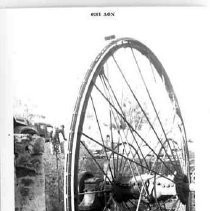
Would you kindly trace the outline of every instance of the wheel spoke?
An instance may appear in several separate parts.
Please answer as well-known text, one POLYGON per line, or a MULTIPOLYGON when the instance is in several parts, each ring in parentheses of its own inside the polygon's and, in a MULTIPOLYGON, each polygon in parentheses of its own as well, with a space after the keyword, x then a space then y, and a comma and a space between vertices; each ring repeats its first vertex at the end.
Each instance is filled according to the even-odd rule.
POLYGON ((112 200, 112 195, 111 195, 106 203, 106 204, 103 210, 104 211, 108 208, 109 205, 110 207, 110 203, 112 200))
MULTIPOLYGON (((102 133, 101 128, 99 123, 98 118, 96 111, 96 110, 92 96, 91 95, 91 100, 95 116, 97 123, 101 138, 103 144, 105 147, 105 144, 102 133)), ((112 178, 113 180, 114 178, 110 165, 110 162, 108 165, 112 178)), ((104 150, 106 155, 107 161, 109 161, 107 153, 105 149, 104 147, 104 150)))
MULTIPOLYGON (((154 106, 154 102, 148 89, 147 85, 143 76, 137 60, 133 50, 133 48, 131 48, 132 54, 136 64, 142 80, 147 93, 151 103, 154 110, 159 123, 164 134, 166 140, 168 140, 167 135, 166 137, 166 133, 164 129, 158 113, 155 104, 154 106)), ((173 154, 172 150, 170 146, 170 143, 168 142, 169 147, 171 151, 172 155, 174 159, 175 162, 175 158, 173 154)), ((170 160, 170 157, 169 158, 170 160)))
POLYGON ((136 207, 136 204, 133 204, 135 203, 131 201, 133 200, 129 200, 130 203, 135 207, 136 207))
MULTIPOLYGON (((115 151, 114 151, 109 147, 105 146, 106 149, 116 154, 117 154, 125 159, 126 159, 131 162, 134 163, 139 166, 146 169, 148 168, 144 166, 134 160, 131 159, 127 157, 126 156, 119 153, 115 151)), ((102 144, 93 138, 82 132, 80 133, 85 136, 87 138, 91 140, 97 144, 101 146, 103 146, 102 144)), ((149 170, 153 173, 155 173, 161 177, 162 177, 174 183, 174 181, 167 177, 163 175, 156 172, 157 171, 149 170)))
MULTIPOLYGON (((125 148, 125 146, 123 142, 121 134, 119 129, 118 128, 118 133, 120 137, 119 136, 119 140, 121 140, 121 142, 124 148, 124 150, 128 158, 128 154, 125 148)), ((129 161, 129 165, 131 172, 132 173, 134 178, 136 178, 133 170, 132 167, 131 163, 129 161)), ((108 89, 107 90, 109 95, 109 97, 106 96, 108 99, 112 101, 113 104, 113 102, 111 96, 108 89)), ((112 110, 112 107, 111 110, 112 111, 115 123, 117 126, 117 121, 115 116, 112 110)), ((113 161, 114 159, 114 152, 113 154, 113 161)), ((105 81, 104 84, 106 87, 107 88, 106 83, 105 85, 105 81)), ((119 117, 117 114, 118 119, 119 121, 119 117)), ((126 141, 127 143, 127 138, 126 141)), ((113 148, 112 150, 114 151, 113 148)), ((131 150, 130 151, 131 153, 131 150)), ((137 170, 138 172, 138 169, 137 170)))
POLYGON ((83 141, 80 141, 80 142, 85 148, 94 161, 96 165, 103 174, 109 181, 111 183, 112 183, 109 177, 108 176, 101 167, 99 163, 97 161, 92 154, 83 141))
MULTIPOLYGON (((100 76, 103 86, 105 94, 107 98, 108 100, 109 98, 110 103, 111 101, 113 105, 114 105, 112 97, 110 94, 109 90, 105 82, 104 77, 101 76, 105 76, 105 74, 104 74, 100 76)), ((115 116, 114 115, 113 109, 112 108, 110 104, 109 103, 109 107, 114 118, 115 123, 117 126, 117 121, 115 116)), ((119 134, 118 141, 118 145, 120 141, 120 139, 121 137, 122 140, 121 135, 119 132, 119 128, 118 130, 118 136, 119 134)), ((119 159, 118 158, 118 154, 117 157, 117 163, 119 159)), ((123 152, 124 154, 124 150, 123 148, 123 152)), ((118 166, 118 163, 117 164, 118 166)))
MULTIPOLYGON (((111 134, 111 139, 112 149, 114 150, 113 136, 112 125, 112 117, 111 119, 112 115, 113 115, 115 123, 116 125, 116 123, 113 111, 111 106, 110 105, 109 103, 109 109, 110 123, 109 122, 110 126, 111 134)), ((102 76, 101 74, 100 77, 104 90, 106 96, 109 100, 111 103, 112 99, 111 96, 108 94, 107 93, 108 90, 106 89, 106 85, 102 76)), ((115 170, 115 166, 114 153, 113 155, 113 166, 115 170)), ((115 172, 115 176, 116 178, 116 173, 118 173, 114 171, 115 172)), ((117 158, 117 163, 118 161, 118 156, 117 158)), ((119 143, 119 138, 118 141, 119 143)), ((117 164, 118 166, 118 163, 117 164)))
MULTIPOLYGON (((124 118, 126 118, 126 117, 122 109, 116 96, 111 85, 110 84, 106 76, 104 75, 105 78, 108 84, 108 86, 109 86, 112 93, 116 102, 117 102, 118 107, 119 107, 124 118)), ((133 139, 133 142, 134 140, 136 144, 138 148, 138 149, 140 152, 144 161, 148 168, 149 170, 149 166, 148 166, 144 155, 143 154, 143 153, 134 135, 130 127, 129 126, 129 130, 132 135, 133 139)), ((140 162, 142 161, 140 160, 139 160, 140 162)))
MULTIPOLYGON (((120 171, 119 164, 119 155, 117 153, 117 167, 116 168, 118 173, 120 171)), ((117 148, 119 154, 119 149, 120 139, 118 136, 118 139, 117 148)), ((121 160, 122 162, 122 159, 121 160)))
MULTIPOLYGON (((124 75, 120 67, 115 58, 113 54, 112 53, 112 57, 115 63, 123 78, 129 89, 133 96, 140 108, 148 122, 159 142, 164 149, 170 161, 171 159, 164 147, 156 131, 150 121, 149 118, 146 113, 139 101, 136 96, 127 80, 124 75)), ((171 162, 174 167, 172 160, 171 162)), ((175 167, 174 169, 176 170, 175 167)), ((157 113, 156 114, 157 116, 157 113)))
POLYGON ((178 211, 180 207, 181 203, 182 202, 178 201, 178 204, 175 210, 176 211, 178 211))
POLYGON ((174 174, 171 170, 163 161, 156 153, 148 144, 144 139, 132 126, 127 120, 116 108, 102 92, 97 86, 95 83, 94 85, 99 92, 104 98, 112 107, 116 112, 117 113, 118 113, 120 117, 121 115, 121 117, 127 124, 136 135, 142 140, 155 155, 163 164, 172 174, 174 174))
POLYGON ((132 210, 130 208, 126 203, 127 202, 123 202, 123 203, 126 209, 127 208, 128 210, 132 210))
MULTIPOLYGON (((112 124, 112 112, 110 107, 109 115, 110 113, 109 117, 110 115, 110 124, 111 138, 111 147, 113 151, 114 149, 113 137, 112 124)), ((114 178, 116 177, 116 170, 115 166, 114 153, 113 156, 113 164, 114 178)))
MULTIPOLYGON (((142 183, 142 187, 140 191, 140 198, 141 196, 142 191, 144 188, 146 193, 147 192, 145 187, 144 182, 142 179, 141 175, 138 168, 136 164, 135 165, 136 169, 138 174, 141 179, 142 183)), ((132 150, 128 142, 127 138, 125 138, 125 139, 126 142, 130 150, 129 153, 131 153, 133 158, 134 161, 134 156, 132 152, 132 150)), ((121 141, 124 148, 125 152, 128 158, 128 154, 126 150, 124 142, 122 140, 121 138, 121 141)), ((136 179, 134 173, 132 169, 131 163, 129 161, 129 165, 133 175, 136 181, 136 179)), ((123 113, 122 109, 119 104, 118 99, 117 101, 116 97, 114 93, 115 100, 116 100, 119 107, 122 113, 123 113)), ((136 140, 134 135, 133 134, 131 130, 130 130, 133 137, 137 144, 138 147, 138 144, 136 140)), ((125 133, 124 134, 124 130, 123 129, 124 136, 126 137, 125 133)), ((139 147, 139 149, 141 153, 141 149, 139 147)), ((139 162, 141 162, 141 159, 139 159, 139 162)), ((105 86, 107 87, 106 84, 105 82, 105 86)), ((148 164, 145 161, 146 165, 148 164)), ((117 117, 119 118, 118 114, 117 117)), ((138 183, 137 180, 136 183, 138 183)), ((120 134, 120 131, 119 132, 120 134)))
MULTIPOLYGON (((140 158, 136 149, 134 147, 135 154, 133 156, 133 160, 135 160, 136 154, 138 156, 138 160, 139 160, 141 165, 143 165, 140 158)), ((125 166, 127 162, 127 160, 125 160, 123 167, 119 168, 121 169, 122 169, 122 171, 121 173, 122 175, 127 168, 125 170, 125 166)), ((130 155, 131 151, 128 153, 128 157, 130 155)), ((131 144, 128 145, 132 146, 132 142, 131 144)), ((143 173, 143 168, 141 168, 142 170, 143 173)), ((124 149, 123 148, 123 150, 124 150, 124 149)))
MULTIPOLYGON (((119 103, 110 85, 108 81, 107 81, 109 85, 109 87, 110 87, 113 94, 114 98, 117 103, 117 105, 118 105, 120 109, 123 114, 124 118, 125 116, 120 105, 119 104, 119 103)), ((134 140, 135 140, 139 150, 141 153, 141 150, 135 138, 135 137, 130 129, 129 129, 132 135, 134 140)), ((128 143, 127 136, 127 134, 126 136, 123 129, 124 136, 127 144, 129 145, 128 143)), ((105 84, 105 80, 104 83, 108 91, 109 95, 110 97, 111 95, 108 88, 106 82, 105 84)), ((139 162, 141 162, 141 160, 139 156, 138 155, 139 159, 139 162)), ((130 153, 129 151, 128 156, 131 152, 132 155, 131 150, 130 149, 130 153)), ((119 117, 117 114, 118 119, 119 121, 119 117)), ((125 147, 123 150, 124 153, 125 149, 125 147)), ((120 130, 118 133, 120 134, 120 130)), ((104 77, 106 77, 105 74, 104 77)), ((108 80, 107 77, 106 80, 108 80)), ((134 160, 134 157, 132 154, 133 157, 134 160)), ((132 143, 131 146, 133 143, 132 141, 132 143)), ((111 100, 111 97, 110 98, 111 100)), ((113 101, 112 102, 113 104, 113 101)))
POLYGON ((179 199, 177 199, 177 200, 174 204, 171 210, 172 211, 175 209, 179 201, 179 199))

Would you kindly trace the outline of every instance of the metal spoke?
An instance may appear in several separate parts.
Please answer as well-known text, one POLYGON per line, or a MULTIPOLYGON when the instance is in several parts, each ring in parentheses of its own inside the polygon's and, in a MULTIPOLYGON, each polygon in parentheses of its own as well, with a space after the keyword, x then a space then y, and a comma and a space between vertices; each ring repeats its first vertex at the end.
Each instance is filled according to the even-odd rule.
MULTIPOLYGON (((142 187, 140 191, 140 197, 141 199, 141 194, 143 189, 145 189, 146 193, 147 192, 145 187, 144 182, 142 179, 141 175, 138 168, 136 164, 135 165, 136 169, 140 178, 141 178, 142 182, 142 187)), ((134 159, 134 158, 130 145, 128 144, 127 137, 125 140, 128 145, 130 149, 131 155, 132 153, 133 161, 134 159)), ((126 153, 126 154, 128 158, 128 155, 125 148, 124 142, 121 140, 122 143, 126 153)), ((135 138, 136 143, 138 144, 136 140, 134 135, 133 135, 132 131, 130 132, 132 133, 134 140, 135 138)), ((129 161, 129 165, 132 171, 132 167, 129 161)), ((118 105, 119 105, 118 99, 117 101, 116 98, 114 99, 116 100, 118 105)), ((119 106, 121 110, 122 114, 123 112, 120 106, 119 106)), ((124 135, 125 137, 125 134, 123 130, 124 135)), ((141 162, 141 158, 139 161, 141 162)), ((107 87, 106 84, 104 85, 107 87)), ((119 118, 118 114, 117 117, 119 118)), ((140 147, 139 150, 141 151, 140 147)), ((108 91, 109 93, 109 91, 107 88, 108 91)), ((110 92, 109 95, 110 97, 110 92)), ((120 131, 119 132, 120 134, 120 131)))
MULTIPOLYGON (((111 137, 111 148, 114 149, 113 137, 112 124, 112 112, 110 107, 109 115, 110 113, 109 117, 110 115, 110 123, 111 137)), ((114 153, 113 155, 113 165, 114 173, 114 177, 116 177, 116 170, 115 166, 114 153)))
POLYGON ((181 204, 181 200, 180 202, 179 200, 178 205, 175 210, 176 211, 178 211, 181 204))
POLYGON ((181 162, 179 156, 177 152, 177 150, 178 148, 179 150, 179 147, 177 143, 177 148, 176 150, 175 145, 175 144, 173 140, 171 138, 170 140, 172 141, 175 152, 179 163, 180 168, 181 166, 181 162))
MULTIPOLYGON (((114 151, 109 147, 105 146, 106 149, 116 154, 117 154, 125 159, 129 160, 130 162, 134 163, 139 166, 144 168, 146 169, 148 168, 135 161, 115 151, 114 151)), ((82 132, 80 133, 85 136, 87 138, 91 140, 101 146, 103 146, 102 144, 93 138, 82 132)), ((167 177, 152 170, 149 170, 153 173, 155 173, 161 177, 162 177, 174 183, 174 181, 167 177)))
MULTIPOLYGON (((121 106, 120 106, 118 101, 111 87, 110 87, 112 92, 114 96, 115 100, 117 103, 120 109, 124 116, 125 118, 124 112, 122 110, 121 106)), ((137 145, 140 152, 142 153, 140 148, 136 140, 134 135, 133 134, 131 130, 130 131, 133 137, 136 142, 137 145)), ((104 80, 104 83, 106 87, 109 94, 110 97, 111 95, 107 86, 104 80)), ((129 146, 127 139, 127 136, 126 136, 124 131, 123 131, 125 138, 126 141, 129 146)), ((107 78, 106 79, 109 85, 110 86, 110 85, 107 78)), ((130 155, 131 151, 131 149, 129 153, 130 155)), ((119 116, 117 116, 118 118, 119 121, 119 116)), ((141 159, 138 160, 141 162, 141 159)), ((105 74, 104 77, 106 77, 105 74)), ((125 150, 124 148, 123 151, 125 150)), ((119 132, 120 134, 120 131, 119 132)), ((134 160, 134 157, 133 158, 134 160)))
MULTIPOLYGON (((136 211, 140 210, 139 209, 140 204, 141 200, 141 195, 142 197, 141 193, 140 196, 138 200, 136 211)), ((142 188, 141 191, 143 190, 142 188)))
MULTIPOLYGON (((92 96, 91 95, 91 100, 94 112, 97 123, 99 130, 102 142, 103 142, 103 145, 105 145, 105 144, 102 133, 101 128, 99 123, 98 118, 96 111, 96 110, 92 96)), ((112 178, 113 180, 114 178, 110 165, 110 162, 108 165, 112 178)), ((107 162, 109 160, 108 157, 107 153, 104 147, 105 155, 106 153, 107 162)))
POLYGON ((111 195, 106 203, 106 205, 103 210, 104 211, 107 209, 110 204, 110 203, 112 199, 112 195, 111 195))
MULTIPOLYGON (((111 100, 113 104, 114 104, 111 96, 108 89, 103 77, 102 78, 102 73, 100 76, 101 81, 103 85, 104 91, 106 96, 109 100, 111 103, 111 100), (107 93, 108 91, 108 95, 107 93), (109 94, 109 98, 108 96, 109 94)), ((111 113, 113 114, 114 119, 116 126, 117 124, 117 123, 116 119, 114 115, 114 113, 110 104, 109 103, 111 113)), ((118 133, 121 138, 121 133, 120 135, 119 130, 118 128, 118 133)), ((120 141, 120 140, 119 136, 118 139, 118 145, 120 141)), ((117 162, 118 160, 118 154, 117 156, 117 162)), ((104 76, 106 75, 104 74, 103 74, 104 76)), ((124 153, 124 148, 123 151, 124 153)), ((119 154, 119 151, 118 152, 119 154)))
POLYGON ((129 210, 132 210, 130 208, 126 203, 125 201, 124 203, 123 203, 125 207, 129 210))
POLYGON ((177 199, 172 206, 173 207, 169 210, 172 211, 173 211, 175 207, 179 201, 179 199, 177 199))
POLYGON ((135 207, 136 207, 136 203, 135 205, 134 202, 133 203, 130 199, 129 202, 135 207))
MULTIPOLYGON (((120 171, 119 164, 118 166, 119 160, 119 155, 117 155, 117 167, 116 168, 118 173, 120 171)), ((117 148, 119 154, 119 150, 120 138, 118 136, 118 141, 117 145, 118 147, 117 148)))
MULTIPOLYGON (((131 87, 128 82, 123 73, 114 56, 113 54, 112 57, 115 63, 123 78, 128 87, 131 92, 133 96, 140 108, 148 122, 154 133, 160 143, 163 147, 164 149, 164 147, 156 131, 150 121, 147 115, 139 101, 131 88, 131 87)), ((166 151, 167 156, 171 161, 170 157, 166 151)), ((173 165, 173 163, 171 160, 172 165, 173 165)))
MULTIPOLYGON (((104 76, 108 84, 108 86, 109 86, 112 93, 116 102, 117 102, 118 107, 120 108, 121 112, 125 119, 126 117, 122 109, 116 96, 113 90, 111 85, 110 85, 109 81, 105 75, 104 76)), ((137 145, 138 149, 140 152, 143 158, 143 161, 144 159, 146 166, 147 164, 147 166, 149 170, 149 166, 148 166, 144 155, 143 154, 141 149, 132 131, 129 126, 130 133, 132 134, 133 138, 133 139, 137 145)))
POLYGON ((171 173, 174 174, 171 170, 163 161, 156 153, 148 144, 144 139, 132 126, 127 120, 116 108, 102 92, 97 86, 95 83, 94 85, 96 88, 101 94, 108 103, 110 103, 110 104, 112 107, 127 124, 136 135, 145 143, 148 147, 156 156, 171 173))
MULTIPOLYGON (((139 160, 141 161, 140 157, 139 156, 137 151, 134 147, 135 153, 133 157, 133 159, 134 161, 137 154, 139 160)), ((127 162, 127 160, 125 160, 123 167, 120 168, 123 170, 122 173, 122 175, 127 168, 125 170, 125 166, 127 162)), ((139 163, 142 165, 143 165, 142 162, 139 163)), ((128 155, 129 156, 131 151, 130 151, 128 155)), ((132 147, 132 142, 131 145, 132 147)), ((143 172, 143 167, 142 170, 143 172)))
MULTIPOLYGON (((103 79, 101 76, 101 80, 104 87, 104 92, 106 93, 106 97, 108 98, 105 87, 105 84, 103 79)), ((111 113, 112 112, 114 119, 116 126, 117 124, 117 123, 116 119, 112 110, 112 108, 109 103, 110 109, 111 113)), ((130 168, 134 178, 135 178, 134 172, 133 171, 131 166, 130 164, 130 168)), ((120 133, 118 129, 118 134, 120 135, 120 139, 119 140, 123 139, 122 138, 120 133)), ((112 100, 110 94, 109 96, 109 101, 112 100)), ((113 164, 114 162, 114 152, 113 154, 113 164)), ((115 151, 113 149, 112 147, 112 151, 115 151)))
POLYGON ((108 176, 101 167, 100 165, 96 160, 90 151, 87 147, 83 142, 84 141, 80 141, 80 142, 85 148, 89 154, 92 158, 99 169, 105 176, 109 181, 111 183, 112 183, 109 177, 108 176))
MULTIPOLYGON (((123 145, 125 152, 128 158, 128 155, 123 142, 122 137, 118 128, 118 133, 120 137, 121 142, 123 145)), ((129 166, 133 175, 133 176, 135 179, 136 181, 136 178, 133 170, 130 162, 129 161, 129 166)), ((111 109, 115 122, 116 126, 117 124, 116 118, 112 110, 112 107, 111 109)), ((112 99, 110 93, 109 94, 109 100, 111 100, 112 99)), ((114 158, 114 152, 113 154, 113 160, 114 158)), ((105 81, 104 84, 106 87, 105 81)), ((107 91, 109 92, 108 88, 107 91)), ((103 90, 106 92, 105 90, 107 89, 103 90)), ((119 119, 118 115, 117 116, 119 119)))
MULTIPOLYGON (((133 56, 138 69, 142 80, 145 88, 149 97, 151 103, 156 115, 158 119, 158 121, 164 134, 166 140, 168 140, 166 133, 164 129, 161 121, 156 108, 153 100, 149 91, 146 83, 143 76, 137 60, 133 51, 133 48, 131 48, 132 54, 133 56)), ((169 142, 168 143, 169 147, 171 151, 172 155, 174 159, 174 161, 176 160, 173 153, 169 142)))

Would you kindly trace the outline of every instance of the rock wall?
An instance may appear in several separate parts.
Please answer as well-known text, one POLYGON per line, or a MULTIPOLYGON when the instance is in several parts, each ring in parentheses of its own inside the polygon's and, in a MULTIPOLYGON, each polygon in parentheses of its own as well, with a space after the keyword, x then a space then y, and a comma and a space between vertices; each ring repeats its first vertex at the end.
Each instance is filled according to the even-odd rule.
POLYGON ((64 211, 63 188, 64 157, 63 153, 56 154, 53 152, 51 143, 45 143, 44 139, 38 136, 24 135, 15 135, 14 143, 15 151, 15 211, 64 211))
POLYGON ((15 158, 15 211, 46 211, 45 204, 45 180, 43 159, 44 147, 44 139, 37 136, 23 135, 17 136, 16 134, 15 139, 15 147, 14 145, 15 158))

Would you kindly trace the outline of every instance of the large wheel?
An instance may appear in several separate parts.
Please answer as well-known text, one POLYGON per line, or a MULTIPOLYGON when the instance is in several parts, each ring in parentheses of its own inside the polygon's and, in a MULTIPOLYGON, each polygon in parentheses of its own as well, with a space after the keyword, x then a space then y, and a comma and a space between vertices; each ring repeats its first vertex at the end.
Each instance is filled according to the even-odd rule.
POLYGON ((162 65, 152 51, 138 41, 128 38, 124 38, 113 41, 101 51, 92 64, 86 75, 80 90, 72 120, 68 154, 66 164, 66 192, 65 207, 67 211, 90 210, 188 210, 188 195, 189 171, 187 142, 184 125, 177 99, 170 81, 162 65), (83 171, 91 172, 94 177, 86 181, 83 194, 78 190, 79 184, 78 175, 83 171), (81 193, 85 196, 81 203, 81 193))

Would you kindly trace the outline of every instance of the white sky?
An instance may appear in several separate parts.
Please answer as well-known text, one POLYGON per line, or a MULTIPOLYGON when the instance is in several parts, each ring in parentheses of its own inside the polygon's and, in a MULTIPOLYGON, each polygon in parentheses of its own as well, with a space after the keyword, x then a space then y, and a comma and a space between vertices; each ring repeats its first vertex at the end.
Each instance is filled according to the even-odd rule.
POLYGON ((209 31, 207 30, 209 17, 207 8, 137 8, 129 9, 123 8, 119 9, 115 8, 111 9, 88 8, 84 9, 56 9, 20 9, 7 11, 7 39, 5 39, 8 57, 6 74, 13 85, 11 91, 13 96, 23 99, 29 99, 41 109, 52 121, 61 123, 70 124, 73 107, 78 94, 78 90, 85 73, 98 53, 105 45, 104 36, 115 34, 118 38, 123 37, 132 37, 146 44, 157 56, 165 68, 169 76, 179 101, 186 126, 188 137, 203 146, 209 146, 207 141, 210 137, 205 135, 207 134, 210 114, 210 100, 208 91, 210 90, 209 79, 209 31), (101 12, 103 11, 111 11, 115 12, 115 17, 108 18, 98 17, 94 18, 90 16, 90 12, 101 12))
POLYGON ((81 11, 74 9, 38 9, 18 10, 9 13, 9 50, 11 65, 11 74, 14 86, 14 96, 23 99, 29 99, 32 103, 37 104, 41 111, 47 116, 55 122, 69 122, 71 118, 72 108, 75 102, 78 90, 85 73, 96 56, 99 51, 105 46, 104 36, 114 34, 118 37, 133 37, 146 44, 157 56, 165 68, 171 80, 178 98, 190 138, 195 138, 197 131, 198 118, 208 102, 204 93, 208 88, 208 77, 206 77, 207 71, 205 65, 205 55, 203 55, 207 36, 204 31, 206 27, 201 20, 205 14, 201 14, 206 10, 202 8, 195 10, 198 15, 195 19, 194 8, 190 9, 186 16, 186 11, 183 7, 176 10, 170 8, 166 8, 158 11, 154 8, 144 8, 139 10, 133 9, 129 15, 125 9, 118 10, 112 9, 116 14, 116 18, 107 18, 101 17, 91 18, 90 12, 95 11, 101 11, 98 9, 89 9, 81 11))

